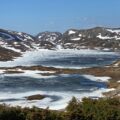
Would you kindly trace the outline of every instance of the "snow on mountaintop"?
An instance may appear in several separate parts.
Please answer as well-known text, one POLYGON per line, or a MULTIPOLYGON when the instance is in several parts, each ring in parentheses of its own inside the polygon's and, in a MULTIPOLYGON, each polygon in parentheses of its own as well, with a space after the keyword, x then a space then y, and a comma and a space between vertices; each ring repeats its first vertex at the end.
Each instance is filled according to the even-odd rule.
POLYGON ((72 30, 70 30, 68 34, 71 35, 71 34, 75 34, 76 32, 72 30))
POLYGON ((86 29, 78 30, 72 29, 71 31, 71 29, 67 31, 63 34, 63 37, 62 42, 65 49, 69 48, 74 49, 88 48, 91 49, 100 49, 102 50, 107 49, 115 51, 120 49, 120 31, 119 27, 118 29, 100 27, 94 27, 96 28, 86 29))
POLYGON ((34 37, 26 33, 13 31, 0 29, 0 41, 1 41, 0 43, 1 47, 5 47, 4 48, 18 52, 22 51, 22 52, 27 50, 31 48, 32 50, 32 45, 31 45, 34 40, 34 37))
POLYGON ((61 45, 58 43, 61 43, 62 35, 61 33, 57 32, 41 32, 43 33, 39 33, 36 37, 37 41, 37 45, 38 43, 41 48, 46 48, 50 49, 54 48, 58 48, 58 45, 61 45))
POLYGON ((113 39, 119 40, 120 38, 120 37, 116 36, 112 37, 106 36, 102 36, 101 33, 97 36, 100 40, 101 38, 103 40, 110 39, 108 40, 113 39))
POLYGON ((37 37, 37 39, 44 41, 52 41, 52 42, 56 40, 57 38, 58 40, 62 38, 59 38, 63 35, 62 34, 58 32, 41 32, 43 33, 39 33, 36 37, 37 37))
POLYGON ((74 38, 72 39, 71 40, 77 41, 81 39, 79 38, 74 38))
POLYGON ((114 33, 120 34, 120 29, 107 29, 109 32, 114 33))

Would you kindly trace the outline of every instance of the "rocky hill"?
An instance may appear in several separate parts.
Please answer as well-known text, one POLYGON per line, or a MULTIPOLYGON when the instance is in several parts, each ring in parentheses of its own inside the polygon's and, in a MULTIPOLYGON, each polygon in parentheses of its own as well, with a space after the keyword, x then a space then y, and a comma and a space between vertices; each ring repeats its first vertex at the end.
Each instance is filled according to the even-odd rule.
POLYGON ((16 52, 12 50, 0 47, 0 61, 4 61, 13 60, 15 58, 20 56, 22 54, 17 52, 16 52))
MULTIPOLYGON (((70 29, 68 30, 64 33, 63 34, 59 32, 44 32, 37 34, 39 35, 33 36, 23 32, 19 32, 1 29, 0 30, 0 49, 7 51, 5 52, 9 51, 9 55, 12 52, 20 54, 23 52, 30 50, 39 49, 80 49, 92 49, 114 51, 119 51, 120 49, 120 28, 111 28, 97 27, 95 28, 78 30, 74 29, 70 29)), ((2 54, 1 55, 2 57, 2 54)))
POLYGON ((25 52, 25 51, 33 49, 33 46, 35 39, 36 38, 26 33, 13 31, 8 30, 0 29, 0 61, 3 61, 14 60, 12 59, 19 56, 23 53, 21 52, 25 52))
POLYGON ((34 43, 35 39, 36 38, 26 33, 13 31, 6 30, 0 29, 0 46, 7 49, 12 50, 16 52, 23 52, 32 48, 33 48, 33 45, 32 44, 34 43))
POLYGON ((73 29, 69 30, 63 34, 63 44, 64 48, 75 48, 79 49, 84 48, 96 49, 100 49, 107 50, 107 49, 114 50, 119 50, 120 46, 120 29, 113 29, 107 28, 98 27, 94 28, 85 30, 75 30, 73 29))
POLYGON ((71 49, 85 49, 87 48, 92 49, 109 50, 116 51, 120 49, 120 28, 110 28, 96 27, 96 28, 80 30, 71 29, 66 31, 66 32, 62 34, 57 32, 44 32, 37 35, 36 39, 41 43, 40 46, 40 47, 50 49, 56 48, 71 49))
POLYGON ((39 33, 36 37, 37 45, 38 43, 40 48, 49 49, 57 48, 59 44, 60 46, 62 42, 62 34, 59 32, 41 32, 43 33, 39 33))

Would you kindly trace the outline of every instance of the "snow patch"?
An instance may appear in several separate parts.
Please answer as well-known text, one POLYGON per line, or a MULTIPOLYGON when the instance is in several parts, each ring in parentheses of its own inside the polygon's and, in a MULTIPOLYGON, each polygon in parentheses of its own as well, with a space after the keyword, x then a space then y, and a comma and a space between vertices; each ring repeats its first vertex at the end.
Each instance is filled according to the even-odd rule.
POLYGON ((68 34, 71 35, 71 34, 75 34, 76 32, 72 30, 70 30, 68 34))
POLYGON ((101 39, 104 40, 109 39, 113 39, 120 40, 120 37, 116 36, 112 37, 106 36, 102 36, 100 32, 99 35, 96 37, 101 39))
POLYGON ((3 47, 10 50, 17 52, 21 52, 21 50, 20 49, 16 49, 13 47, 8 46, 5 44, 1 46, 3 47))
POLYGON ((107 36, 102 36, 101 33, 96 37, 104 40, 105 39, 112 39, 113 37, 112 38, 107 36))
POLYGON ((0 70, 0 74, 4 73, 4 70, 0 70))
POLYGON ((82 34, 80 34, 77 36, 82 37, 82 34))
POLYGON ((82 38, 74 38, 70 40, 78 41, 82 38))
POLYGON ((110 80, 108 79, 112 79, 110 77, 106 76, 101 77, 97 77, 92 75, 84 75, 82 76, 93 81, 104 82, 108 82, 110 80))
POLYGON ((114 64, 114 67, 119 67, 119 63, 115 63, 117 64, 114 64))
POLYGON ((120 29, 116 30, 108 29, 106 30, 112 33, 116 33, 119 34, 120 33, 120 29))
MULTIPOLYGON (((45 73, 56 73, 53 71, 43 71, 33 70, 35 71, 29 70, 22 70, 20 69, 21 72, 23 72, 25 73, 21 73, 17 74, 19 73, 15 74, 3 74, 6 76, 22 76, 34 78, 47 78, 45 79, 50 78, 57 77, 53 75, 49 76, 44 76, 40 74, 45 73)), ((14 71, 14 70, 13 69, 13 71, 14 71)))
POLYGON ((116 82, 120 83, 120 79, 119 81, 116 82))
POLYGON ((57 45, 56 47, 59 51, 60 49, 61 51, 62 47, 61 45, 57 45))

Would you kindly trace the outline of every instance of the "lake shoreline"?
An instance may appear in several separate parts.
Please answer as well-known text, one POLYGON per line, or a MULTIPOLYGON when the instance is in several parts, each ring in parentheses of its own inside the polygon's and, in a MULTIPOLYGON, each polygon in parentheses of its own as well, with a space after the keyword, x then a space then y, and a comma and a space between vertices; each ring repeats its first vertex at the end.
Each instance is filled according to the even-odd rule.
POLYGON ((2 71, 4 75, 5 74, 18 74, 25 73, 25 71, 38 71, 37 75, 38 74, 41 74, 43 76, 48 76, 62 74, 75 74, 92 75, 98 77, 109 77, 111 78, 107 81, 105 81, 107 85, 107 87, 111 89, 112 88, 113 88, 115 89, 106 93, 102 93, 107 97, 120 97, 119 94, 120 96, 120 84, 119 80, 120 76, 119 67, 120 62, 118 61, 112 64, 108 66, 109 65, 102 67, 95 67, 79 69, 67 69, 50 67, 40 66, 22 66, 10 67, 6 68, 8 67, 3 68, 5 67, 0 68, 0 71, 2 71), (44 71, 41 73, 39 73, 39 71, 44 71))

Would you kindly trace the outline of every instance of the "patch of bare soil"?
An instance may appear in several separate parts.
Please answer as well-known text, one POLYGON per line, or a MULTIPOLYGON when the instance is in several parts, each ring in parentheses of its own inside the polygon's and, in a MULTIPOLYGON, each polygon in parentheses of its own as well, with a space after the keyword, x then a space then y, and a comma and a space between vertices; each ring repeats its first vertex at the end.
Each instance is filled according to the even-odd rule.
POLYGON ((0 61, 8 61, 12 60, 17 57, 20 57, 22 55, 20 53, 7 49, 0 47, 0 61))

